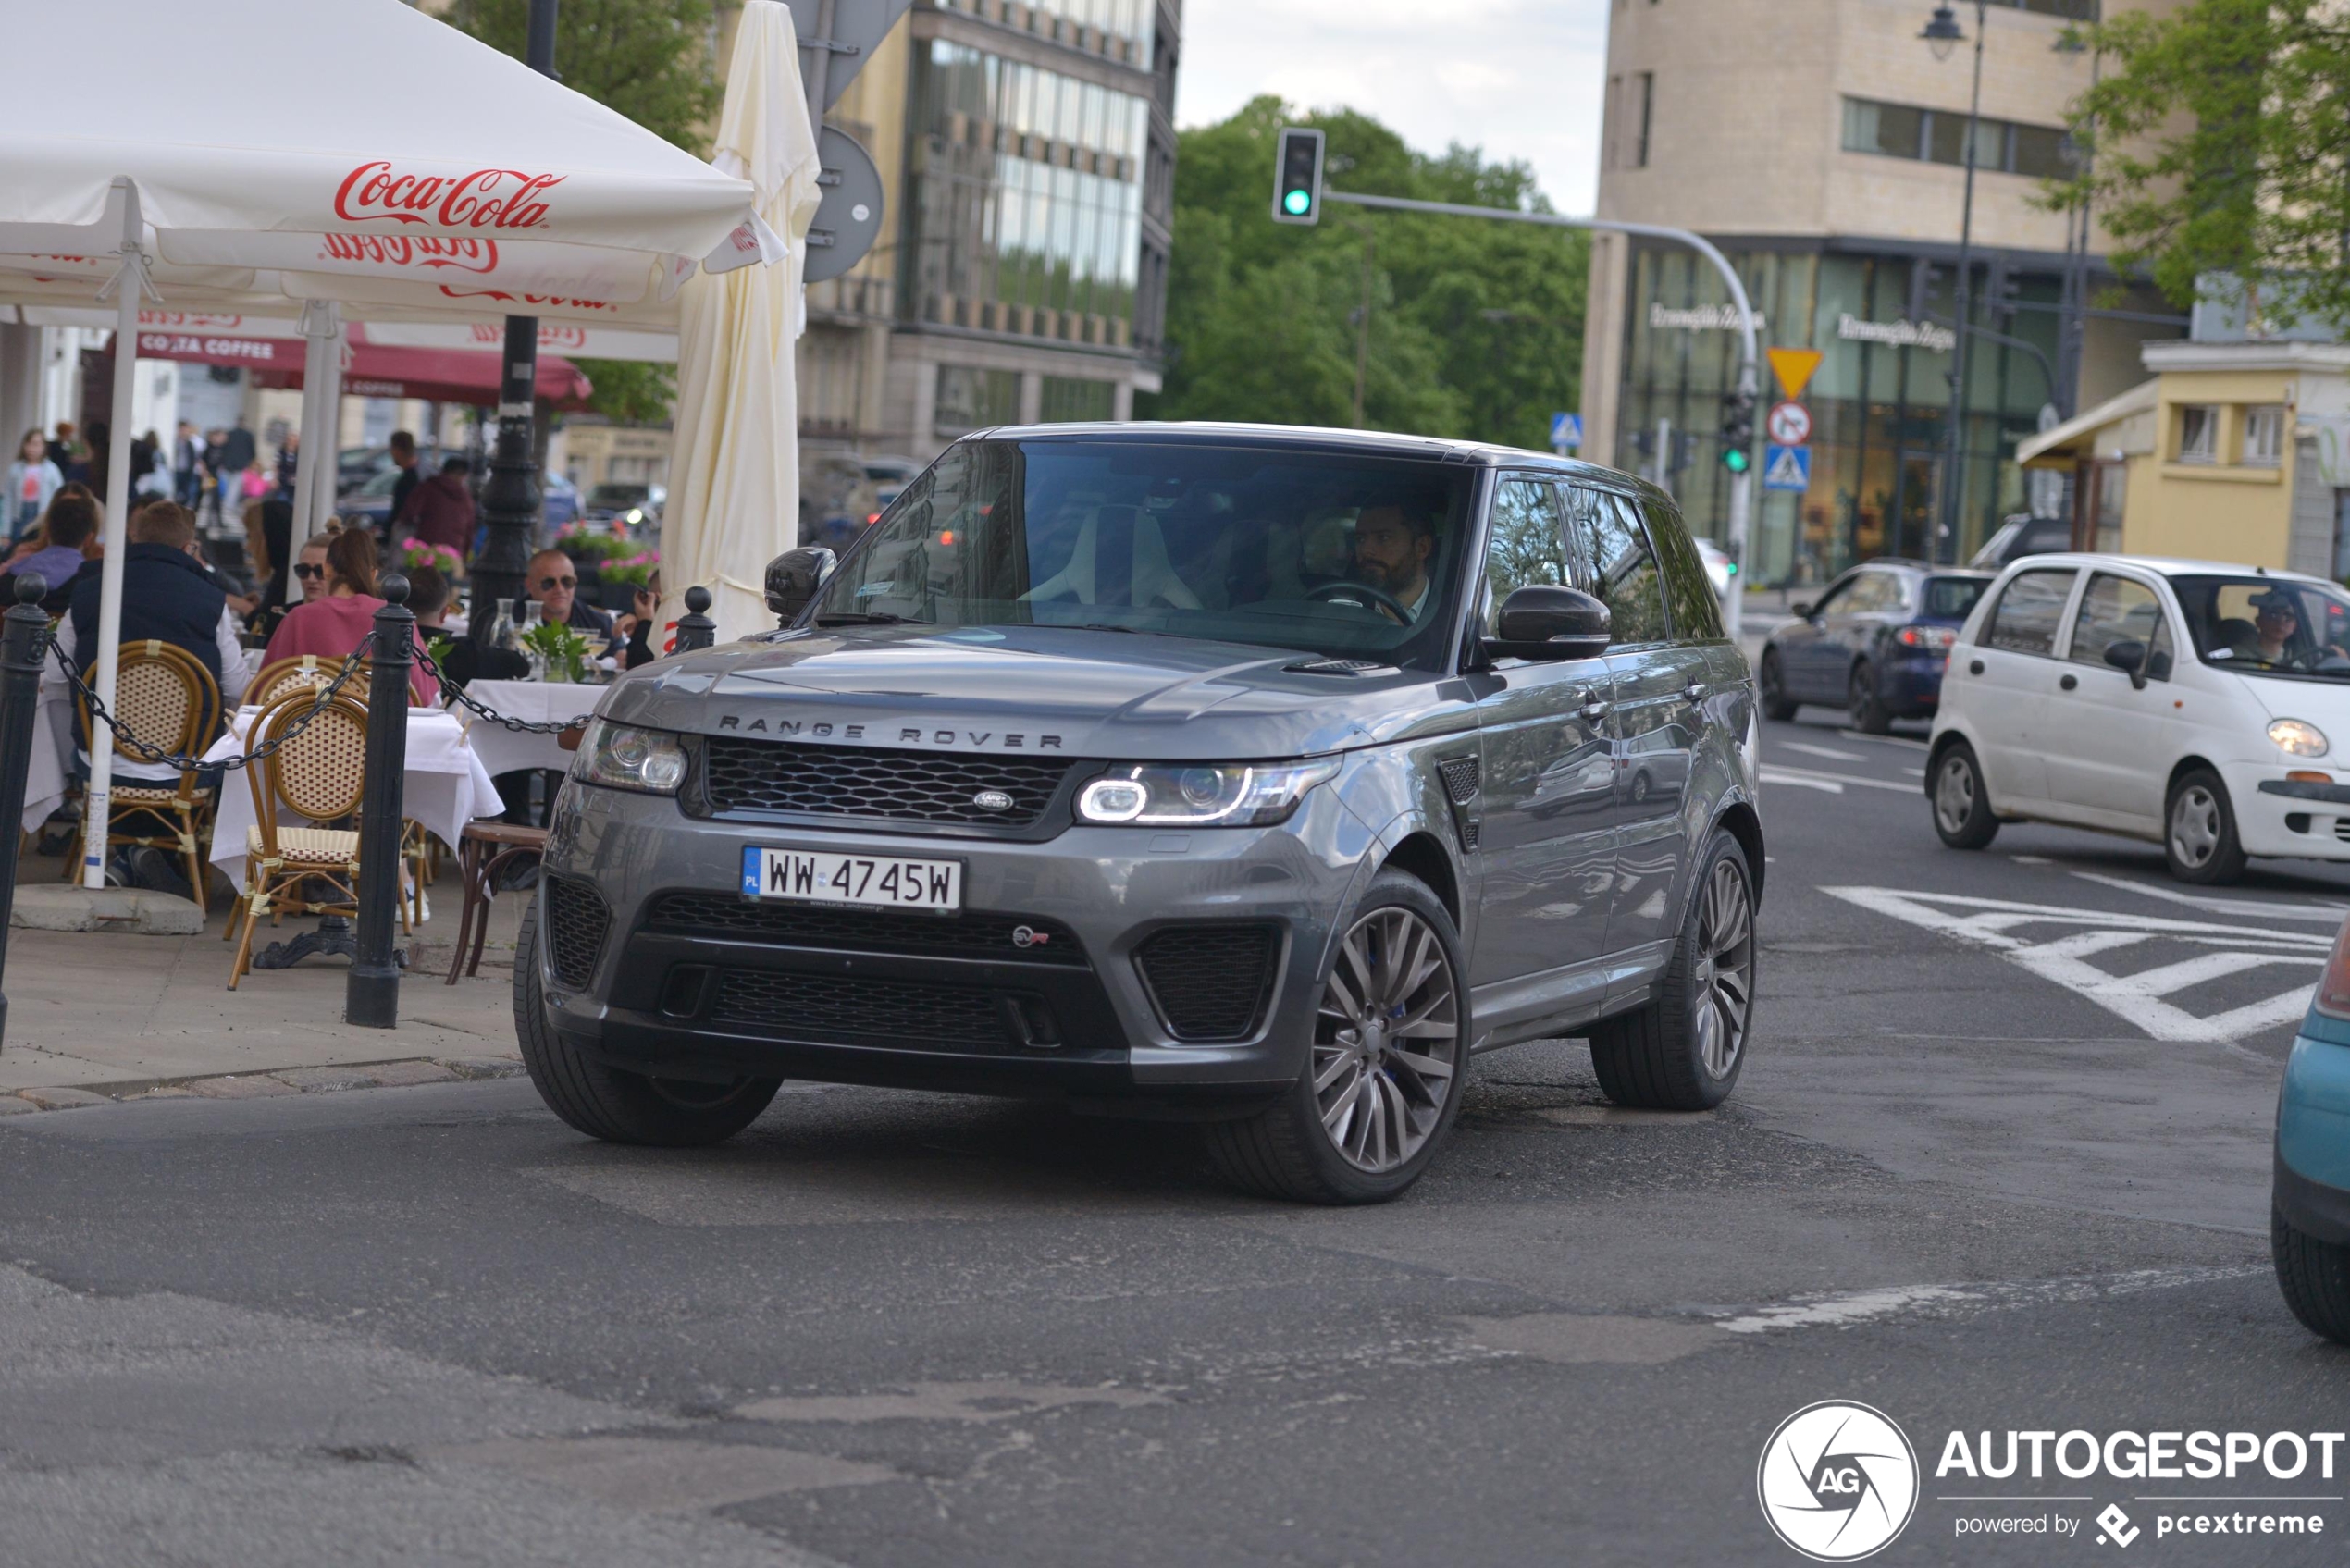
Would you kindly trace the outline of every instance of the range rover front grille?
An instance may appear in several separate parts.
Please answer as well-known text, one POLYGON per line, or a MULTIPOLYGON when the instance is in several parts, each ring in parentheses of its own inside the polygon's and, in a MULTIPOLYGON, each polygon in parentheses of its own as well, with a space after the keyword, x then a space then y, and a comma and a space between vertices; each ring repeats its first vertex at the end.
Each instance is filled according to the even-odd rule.
POLYGON ((1269 991, 1278 945, 1276 931, 1264 925, 1217 924, 1170 927, 1148 937, 1136 951, 1136 963, 1168 1031, 1180 1040, 1204 1042, 1245 1038, 1257 1026, 1269 991))
POLYGON ((546 932, 551 968, 564 985, 583 990, 591 983, 596 964, 608 932, 610 916, 602 897, 592 886, 563 876, 547 881, 546 932))
POLYGON ((711 1016, 714 1022, 738 1024, 819 1043, 873 1043, 1003 1049, 1016 1045, 996 993, 983 988, 892 980, 886 981, 729 968, 721 971, 711 1016))
POLYGON ((1042 818, 1073 765, 1065 760, 834 747, 713 736, 703 742, 703 797, 713 813, 783 813, 1018 829, 1033 826, 1042 818))
POLYGON ((712 936, 808 948, 913 956, 946 956, 1083 967, 1087 958, 1073 932, 1061 922, 1039 917, 968 911, 949 916, 884 910, 871 911, 751 900, 738 895, 711 892, 672 892, 652 900, 643 920, 647 930, 682 935, 712 936))

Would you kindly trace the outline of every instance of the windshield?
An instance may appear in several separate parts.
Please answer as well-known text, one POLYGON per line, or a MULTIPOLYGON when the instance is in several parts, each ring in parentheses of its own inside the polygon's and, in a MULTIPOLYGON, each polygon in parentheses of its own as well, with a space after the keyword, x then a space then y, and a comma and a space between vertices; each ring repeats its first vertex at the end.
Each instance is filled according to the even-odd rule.
POLYGON ((1444 655, 1476 472, 1466 466, 1363 454, 1093 439, 959 442, 907 488, 822 592, 817 624, 903 621, 950 626, 1066 626, 1156 633, 1430 668, 1444 655))
POLYGON ((1990 579, 1986 577, 1955 577, 1938 576, 1927 579, 1924 588, 1922 614, 1927 618, 1962 621, 1970 614, 1990 579))
POLYGON ((2350 599, 2332 586, 2257 576, 2180 576, 2171 579, 2198 654, 2208 663, 2247 673, 2282 674, 2350 680, 2350 599))

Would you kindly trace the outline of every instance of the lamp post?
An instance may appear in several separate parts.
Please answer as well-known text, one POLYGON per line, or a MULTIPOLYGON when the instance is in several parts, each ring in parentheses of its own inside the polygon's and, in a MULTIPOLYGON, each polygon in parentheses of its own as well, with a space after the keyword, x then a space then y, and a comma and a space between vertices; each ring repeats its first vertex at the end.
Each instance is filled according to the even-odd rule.
MULTIPOLYGON (((2066 270, 2062 298, 2059 365, 2061 391, 2057 402, 2067 418, 2079 412, 2081 373, 2085 353, 2085 328, 2093 231, 2090 200, 2085 196, 2068 216, 2066 270)), ((2067 28, 2051 46, 2056 53, 2070 56, 2090 53, 2090 90, 2094 93, 2100 81, 2102 51, 2087 43, 2077 29, 2067 28)), ((2093 155, 2085 145, 2078 150, 2078 172, 2085 178, 2093 169, 2093 155)), ((2094 137, 2095 121, 2089 121, 2089 130, 2094 137)))
MULTIPOLYGON (((1988 0, 1975 0, 1976 20, 1971 99, 1964 141, 1964 179, 1960 254, 1957 265, 1956 326, 1950 401, 1946 438, 1945 473, 1939 499, 1937 536, 1931 553, 1935 561, 1955 560, 1963 486, 1963 418, 1969 367, 1969 343, 1972 316, 1972 211, 1974 185, 1984 44, 1988 0)), ((1938 4, 1919 37, 1927 43, 1937 60, 1946 60, 1965 36, 1949 4, 1938 4)))

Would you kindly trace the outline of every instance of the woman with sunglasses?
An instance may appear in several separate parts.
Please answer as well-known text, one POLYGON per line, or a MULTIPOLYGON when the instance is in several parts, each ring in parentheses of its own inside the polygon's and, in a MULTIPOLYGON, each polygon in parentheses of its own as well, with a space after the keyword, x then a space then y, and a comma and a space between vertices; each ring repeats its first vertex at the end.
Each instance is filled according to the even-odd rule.
MULTIPOLYGON (((264 663, 305 654, 339 661, 362 648, 372 633, 374 615, 385 603, 376 593, 379 569, 376 538, 369 529, 352 526, 324 539, 315 537, 305 543, 293 569, 304 593, 304 602, 293 606, 270 636, 264 663)), ((418 664, 410 670, 411 685, 419 697, 432 697, 435 684, 418 664)))

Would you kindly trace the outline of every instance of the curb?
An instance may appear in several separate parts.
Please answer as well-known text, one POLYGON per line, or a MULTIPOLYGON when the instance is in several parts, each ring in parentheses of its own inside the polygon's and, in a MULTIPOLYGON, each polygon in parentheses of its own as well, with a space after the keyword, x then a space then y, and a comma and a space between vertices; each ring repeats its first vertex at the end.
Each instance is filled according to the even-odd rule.
POLYGON ((126 1080, 73 1086, 31 1087, 0 1093, 0 1118, 32 1111, 64 1110, 139 1100, 192 1098, 244 1099, 520 1077, 526 1070, 519 1057, 482 1056, 393 1058, 366 1063, 279 1068, 268 1072, 126 1080))

